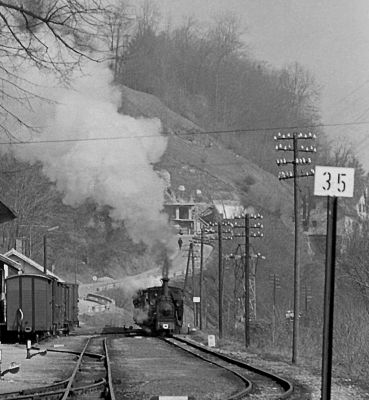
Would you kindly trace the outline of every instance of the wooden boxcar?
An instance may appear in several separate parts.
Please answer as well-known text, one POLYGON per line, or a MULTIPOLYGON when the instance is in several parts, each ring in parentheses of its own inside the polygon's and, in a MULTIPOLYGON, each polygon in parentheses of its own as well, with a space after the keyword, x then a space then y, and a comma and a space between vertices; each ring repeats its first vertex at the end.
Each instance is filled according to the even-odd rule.
POLYGON ((53 295, 53 286, 54 280, 44 275, 24 274, 8 277, 6 280, 6 307, 7 311, 6 320, 8 333, 12 335, 17 335, 21 337, 26 335, 33 336, 37 334, 53 333, 53 309, 52 305, 53 295))
POLYGON ((57 330, 59 330, 61 326, 62 320, 60 309, 60 305, 62 300, 62 289, 61 282, 54 280, 52 284, 52 304, 51 302, 52 308, 52 312, 53 330, 53 334, 55 334, 57 330))
POLYGON ((65 323, 68 324, 70 330, 73 326, 74 327, 79 325, 78 314, 78 284, 74 283, 66 283, 67 290, 66 295, 66 310, 65 323))

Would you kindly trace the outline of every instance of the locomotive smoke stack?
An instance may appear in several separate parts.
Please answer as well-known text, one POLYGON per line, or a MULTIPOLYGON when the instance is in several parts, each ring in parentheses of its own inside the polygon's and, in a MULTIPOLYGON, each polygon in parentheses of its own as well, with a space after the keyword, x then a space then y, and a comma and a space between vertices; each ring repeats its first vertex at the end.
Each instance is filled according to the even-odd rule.
POLYGON ((168 298, 169 292, 168 284, 169 280, 168 276, 164 276, 162 279, 163 285, 163 294, 166 298, 167 296, 168 298))
POLYGON ((168 279, 170 264, 169 257, 166 255, 164 259, 164 263, 162 272, 163 278, 164 280, 164 278, 168 279))

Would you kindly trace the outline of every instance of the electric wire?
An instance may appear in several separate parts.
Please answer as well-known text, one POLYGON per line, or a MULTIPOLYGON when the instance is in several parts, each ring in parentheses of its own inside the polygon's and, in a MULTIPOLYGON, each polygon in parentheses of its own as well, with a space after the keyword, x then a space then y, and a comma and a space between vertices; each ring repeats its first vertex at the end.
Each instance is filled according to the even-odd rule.
MULTIPOLYGON (((299 126, 283 126, 269 127, 247 128, 228 129, 208 131, 195 131, 175 132, 177 136, 207 135, 218 134, 254 133, 268 131, 289 130, 301 130, 311 128, 352 126, 363 125, 369 125, 369 121, 349 121, 351 122, 333 123, 324 123, 299 126)), ((81 138, 41 139, 43 140, 14 141, 0 142, 0 145, 23 145, 40 144, 63 143, 105 141, 125 140, 132 139, 163 138, 167 137, 168 133, 164 132, 163 134, 146 135, 114 136, 101 137, 81 138)))

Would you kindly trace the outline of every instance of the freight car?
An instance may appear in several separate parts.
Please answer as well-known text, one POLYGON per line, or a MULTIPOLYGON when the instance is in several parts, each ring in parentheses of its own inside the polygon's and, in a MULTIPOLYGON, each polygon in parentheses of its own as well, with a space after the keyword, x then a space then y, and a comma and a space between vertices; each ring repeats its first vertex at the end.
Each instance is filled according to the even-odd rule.
POLYGON ((2 335, 8 338, 15 338, 19 339, 41 337, 50 334, 54 334, 58 332, 68 333, 72 326, 78 325, 78 286, 74 284, 62 282, 45 275, 29 274, 21 274, 8 277, 5 282, 5 316, 6 324, 3 328, 2 335))
POLYGON ((183 290, 179 288, 168 285, 169 278, 165 277, 162 280, 162 286, 152 287, 145 289, 139 290, 133 298, 134 312, 133 318, 136 324, 143 328, 147 332, 154 335, 180 333, 183 321, 183 290))

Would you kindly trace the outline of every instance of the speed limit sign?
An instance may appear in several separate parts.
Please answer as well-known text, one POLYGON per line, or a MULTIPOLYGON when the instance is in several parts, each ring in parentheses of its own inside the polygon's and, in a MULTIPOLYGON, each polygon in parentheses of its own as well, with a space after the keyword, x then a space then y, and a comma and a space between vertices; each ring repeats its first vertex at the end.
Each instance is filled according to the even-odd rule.
POLYGON ((345 197, 353 197, 354 183, 354 175, 355 169, 353 168, 334 167, 326 166, 315 166, 314 194, 318 196, 345 197))

